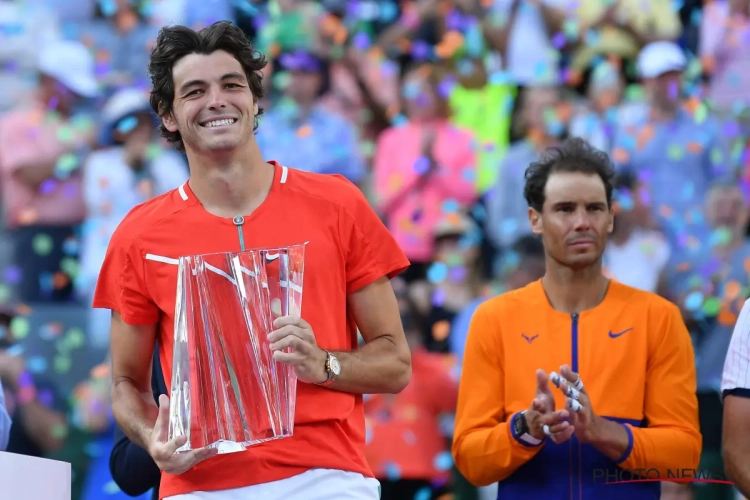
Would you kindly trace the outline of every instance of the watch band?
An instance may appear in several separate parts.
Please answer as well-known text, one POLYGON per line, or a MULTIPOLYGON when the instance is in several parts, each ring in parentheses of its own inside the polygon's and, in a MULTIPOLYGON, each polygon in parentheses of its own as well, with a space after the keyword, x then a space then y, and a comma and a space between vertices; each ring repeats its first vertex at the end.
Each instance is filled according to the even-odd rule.
POLYGON ((525 418, 525 410, 516 415, 515 419, 522 421, 522 426, 521 424, 522 431, 518 432, 516 429, 516 425, 512 425, 512 432, 514 436, 517 440, 521 441, 526 444, 532 446, 536 446, 542 443, 543 441, 532 436, 528 431, 528 425, 525 418))
POLYGON ((334 381, 335 377, 334 373, 330 366, 331 357, 331 353, 329 351, 325 351, 327 355, 326 360, 325 367, 327 374, 328 378, 323 382, 316 384, 322 387, 326 387, 331 385, 334 381))

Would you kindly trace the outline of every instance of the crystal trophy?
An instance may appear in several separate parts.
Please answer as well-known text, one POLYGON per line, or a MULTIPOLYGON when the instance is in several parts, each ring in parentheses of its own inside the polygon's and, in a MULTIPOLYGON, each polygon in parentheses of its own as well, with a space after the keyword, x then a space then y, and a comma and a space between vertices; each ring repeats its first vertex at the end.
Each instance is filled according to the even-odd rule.
POLYGON ((177 283, 170 407, 169 440, 185 435, 188 440, 177 453, 213 446, 223 453, 243 451, 249 446, 267 441, 291 436, 293 431, 297 385, 296 376, 292 368, 273 360, 267 335, 274 330, 273 321, 280 316, 301 314, 305 243, 286 247, 180 257, 177 283))

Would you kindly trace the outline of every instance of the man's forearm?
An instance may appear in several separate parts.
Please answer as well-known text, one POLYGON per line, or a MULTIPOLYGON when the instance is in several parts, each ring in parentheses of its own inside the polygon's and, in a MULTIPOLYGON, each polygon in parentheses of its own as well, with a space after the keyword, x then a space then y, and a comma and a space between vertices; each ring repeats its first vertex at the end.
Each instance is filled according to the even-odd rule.
POLYGON ((330 386, 334 390, 351 393, 362 394, 398 393, 407 386, 411 378, 411 353, 402 349, 388 337, 379 337, 351 352, 338 352, 334 354, 341 364, 341 377, 330 386))
POLYGON ((158 413, 158 408, 155 403, 150 389, 143 392, 138 391, 134 384, 126 379, 115 383, 112 392, 112 400, 113 414, 119 426, 132 442, 147 450, 150 435, 156 421, 158 413))
POLYGON ((601 417, 596 417, 596 430, 590 442, 596 449, 609 458, 614 461, 618 461, 623 457, 629 446, 629 436, 623 425, 601 417))
POLYGON ((750 463, 747 459, 750 442, 746 439, 742 439, 744 446, 740 445, 726 447, 724 451, 724 459, 727 476, 734 482, 736 488, 746 497, 750 497, 750 463))

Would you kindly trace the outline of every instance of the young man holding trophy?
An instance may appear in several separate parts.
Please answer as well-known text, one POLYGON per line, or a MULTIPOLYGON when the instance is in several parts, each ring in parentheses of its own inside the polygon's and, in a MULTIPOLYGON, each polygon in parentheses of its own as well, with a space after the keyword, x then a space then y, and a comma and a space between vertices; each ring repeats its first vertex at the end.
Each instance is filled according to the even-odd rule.
POLYGON ((312 174, 263 160, 254 137, 262 94, 261 71, 266 64, 263 56, 253 50, 241 30, 222 21, 198 32, 177 25, 161 30, 149 65, 153 86, 151 105, 161 119, 161 134, 187 154, 191 179, 181 187, 136 207, 119 226, 110 243, 95 293, 94 307, 112 309, 113 416, 130 439, 148 451, 163 473, 159 497, 173 500, 273 498, 315 500, 378 499, 378 486, 364 457, 365 430, 362 394, 399 392, 410 382, 410 355, 390 280, 410 263, 358 189, 340 176, 312 174), (154 405, 150 383, 151 354, 158 339, 160 359, 171 398, 164 396, 154 405), (358 329, 366 343, 358 348, 358 329), (303 268, 305 300, 301 307, 303 268))

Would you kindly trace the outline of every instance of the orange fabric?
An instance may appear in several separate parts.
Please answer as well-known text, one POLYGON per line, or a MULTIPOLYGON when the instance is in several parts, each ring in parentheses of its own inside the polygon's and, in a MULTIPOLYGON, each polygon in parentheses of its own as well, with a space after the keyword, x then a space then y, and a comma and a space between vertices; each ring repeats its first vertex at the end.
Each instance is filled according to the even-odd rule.
POLYGON ((457 383, 450 374, 451 365, 456 365, 452 357, 430 353, 420 348, 412 353, 412 381, 401 393, 394 395, 368 395, 365 405, 367 432, 366 457, 376 477, 383 479, 397 475, 399 479, 411 479, 444 481, 449 479, 452 462, 443 460, 448 452, 448 441, 441 433, 439 419, 441 415, 452 414, 455 410, 458 388, 457 383))
MULTIPOLYGON (((514 414, 530 407, 536 390, 535 370, 556 371, 564 364, 577 368, 597 415, 622 419, 647 420, 648 428, 632 427, 633 445, 630 455, 620 466, 625 469, 658 469, 665 478, 667 469, 697 468, 702 444, 698 423, 695 364, 691 340, 677 307, 659 296, 612 281, 605 299, 600 305, 579 315, 574 336, 571 315, 552 310, 540 280, 523 288, 500 295, 480 305, 471 322, 464 356, 457 411, 453 452, 458 469, 474 484, 482 485, 504 480, 546 446, 526 447, 512 437, 508 423, 514 414), (626 331, 623 335, 610 339, 610 333, 626 331)), ((553 387, 557 409, 564 408, 564 395, 553 387)))
MULTIPOLYGON (((358 189, 341 176, 316 174, 288 169, 288 176, 282 180, 283 168, 272 162, 276 169, 273 187, 264 203, 245 219, 243 230, 246 248, 272 248, 308 242, 305 254, 304 294, 301 316, 310 323, 322 348, 334 351, 353 350, 357 345, 357 331, 353 318, 347 309, 347 295, 385 276, 393 277, 408 266, 408 260, 358 189)), ((181 256, 240 250, 238 230, 230 220, 208 214, 185 183, 182 192, 174 190, 136 207, 119 226, 110 243, 95 294, 94 307, 117 310, 128 324, 138 325, 158 322, 160 358, 167 386, 171 387, 177 266, 144 258, 148 253, 175 259, 181 256)), ((208 491, 241 487, 283 479, 317 467, 351 471, 373 477, 365 458, 365 428, 362 396, 338 392, 310 384, 298 383, 294 437, 262 443, 243 452, 216 456, 181 475, 162 474, 161 498, 202 490, 208 491)), ((237 340, 227 334, 230 344, 237 340)))

